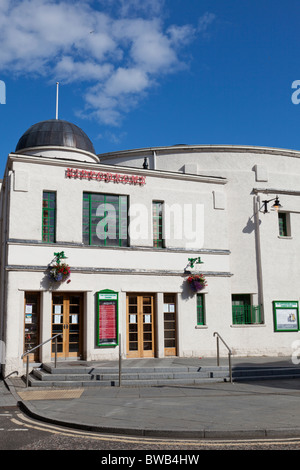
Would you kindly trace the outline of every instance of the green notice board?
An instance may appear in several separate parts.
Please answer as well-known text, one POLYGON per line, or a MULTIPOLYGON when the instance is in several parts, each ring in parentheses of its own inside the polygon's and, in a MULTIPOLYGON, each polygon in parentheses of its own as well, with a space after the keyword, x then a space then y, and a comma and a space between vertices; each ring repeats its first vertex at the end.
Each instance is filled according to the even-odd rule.
POLYGON ((98 319, 97 332, 97 342, 98 346, 118 346, 118 293, 114 291, 106 289, 98 292, 97 295, 97 315, 98 319))
POLYGON ((299 308, 298 301, 273 301, 274 323, 274 327, 276 332, 293 331, 299 331, 299 308))

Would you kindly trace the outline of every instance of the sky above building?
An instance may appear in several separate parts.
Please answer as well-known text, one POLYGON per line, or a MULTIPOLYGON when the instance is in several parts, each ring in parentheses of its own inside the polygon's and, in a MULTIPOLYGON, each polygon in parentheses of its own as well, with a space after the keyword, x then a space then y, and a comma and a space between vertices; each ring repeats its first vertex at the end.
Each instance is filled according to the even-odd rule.
POLYGON ((300 4, 298 0, 156 0, 0 0, 0 178, 2 178, 8 153, 14 151, 19 138, 34 123, 56 117, 56 83, 59 82, 58 118, 72 122, 82 128, 92 140, 97 153, 102 153, 128 149, 183 144, 264 146, 300 150, 300 79, 299 38, 300 4))

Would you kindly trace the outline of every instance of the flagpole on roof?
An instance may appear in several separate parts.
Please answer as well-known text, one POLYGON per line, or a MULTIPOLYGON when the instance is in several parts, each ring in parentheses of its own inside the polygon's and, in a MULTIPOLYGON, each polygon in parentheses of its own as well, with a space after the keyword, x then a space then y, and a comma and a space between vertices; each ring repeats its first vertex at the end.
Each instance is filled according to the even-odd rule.
POLYGON ((56 119, 58 119, 58 100, 59 86, 59 82, 56 82, 56 119))

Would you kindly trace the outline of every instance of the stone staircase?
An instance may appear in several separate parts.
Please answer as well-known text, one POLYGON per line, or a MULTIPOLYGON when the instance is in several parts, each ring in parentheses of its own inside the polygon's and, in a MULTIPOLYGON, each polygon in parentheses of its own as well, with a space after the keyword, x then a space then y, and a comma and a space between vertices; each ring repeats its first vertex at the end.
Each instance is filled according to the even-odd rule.
MULTIPOLYGON (((132 362, 125 360, 122 365, 121 380, 121 386, 152 386, 175 385, 191 385, 221 382, 230 382, 229 365, 214 365, 212 360, 210 364, 200 365, 201 361, 193 360, 171 361, 159 360, 141 361, 136 360, 132 362)), ((29 387, 48 387, 59 388, 104 387, 119 386, 119 369, 118 362, 90 363, 77 361, 65 363, 60 361, 55 368, 53 363, 46 363, 32 370, 29 376, 29 387)), ((257 380, 271 380, 300 378, 300 366, 294 365, 286 361, 283 366, 280 362, 253 363, 249 364, 242 362, 232 366, 232 377, 234 382, 257 380)))
POLYGON ((264 366, 234 366, 232 371, 233 381, 238 382, 255 380, 259 381, 264 380, 276 380, 291 379, 300 378, 300 367, 295 365, 287 366, 268 365, 264 366))
MULTIPOLYGON (((213 382, 223 382, 229 379, 229 370, 227 366, 211 367, 176 366, 152 367, 122 367, 121 382, 121 386, 148 386, 198 384, 213 382)), ((34 387, 59 387, 63 388, 74 387, 89 387, 98 386, 102 387, 119 386, 119 371, 118 367, 108 366, 80 366, 76 365, 60 366, 56 368, 51 364, 44 364, 39 368, 34 369, 29 376, 29 386, 34 387)))

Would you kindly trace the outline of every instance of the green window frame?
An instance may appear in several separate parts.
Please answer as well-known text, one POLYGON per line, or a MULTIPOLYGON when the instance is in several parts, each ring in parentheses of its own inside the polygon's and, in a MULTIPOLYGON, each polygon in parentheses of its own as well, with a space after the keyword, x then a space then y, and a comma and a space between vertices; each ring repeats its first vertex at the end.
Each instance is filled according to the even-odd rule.
POLYGON ((56 243, 56 192, 50 191, 43 191, 42 217, 42 241, 45 243, 56 243))
POLYGON ((262 318, 262 313, 260 305, 251 305, 251 294, 232 294, 232 320, 233 324, 245 325, 250 324, 259 324, 263 323, 262 318))
POLYGON ((205 298, 203 293, 197 293, 197 325, 199 326, 203 326, 206 324, 205 311, 205 298))
POLYGON ((153 201, 152 204, 153 227, 153 247, 158 248, 164 248, 165 246, 165 241, 163 237, 163 204, 165 204, 161 201, 153 201))
POLYGON ((83 192, 83 217, 82 221, 83 241, 84 245, 121 247, 128 246, 128 196, 99 193, 91 193, 83 192))
POLYGON ((284 212, 278 212, 279 233, 279 236, 284 237, 286 237, 290 235, 289 230, 288 218, 288 214, 284 212))

